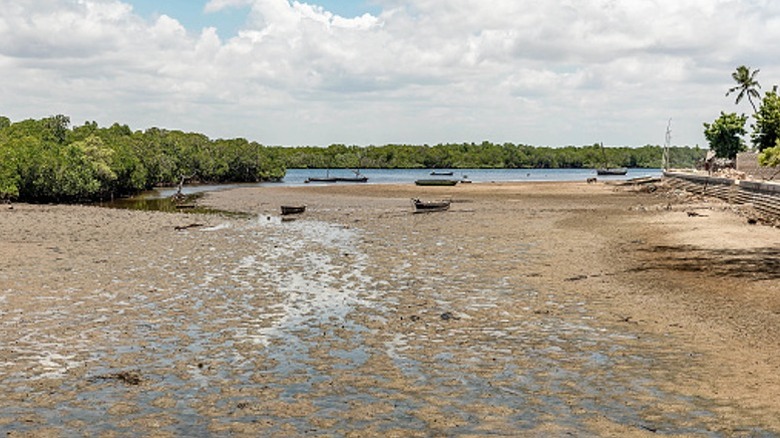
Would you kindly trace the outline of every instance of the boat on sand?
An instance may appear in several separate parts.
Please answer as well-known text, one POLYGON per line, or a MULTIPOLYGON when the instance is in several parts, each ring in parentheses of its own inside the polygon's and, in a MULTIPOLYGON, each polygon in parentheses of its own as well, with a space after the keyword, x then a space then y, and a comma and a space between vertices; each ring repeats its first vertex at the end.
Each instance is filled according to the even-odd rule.
POLYGON ((298 205, 292 206, 286 205, 282 205, 281 208, 281 213, 282 215, 286 215, 299 214, 304 212, 307 206, 303 205, 298 205))
POLYGON ((449 209, 451 201, 423 201, 417 198, 413 198, 412 201, 415 208, 415 213, 426 212, 444 211, 449 209))
POLYGON ((451 179, 419 179, 415 181, 415 185, 422 186, 453 186, 455 185, 460 181, 451 179))

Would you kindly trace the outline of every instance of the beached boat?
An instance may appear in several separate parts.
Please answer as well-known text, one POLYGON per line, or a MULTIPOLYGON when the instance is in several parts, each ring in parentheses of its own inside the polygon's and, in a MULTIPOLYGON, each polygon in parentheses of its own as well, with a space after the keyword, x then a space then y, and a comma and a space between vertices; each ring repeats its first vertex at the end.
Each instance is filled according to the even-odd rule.
POLYGON ((451 179, 420 179, 415 181, 415 184, 419 186, 453 186, 455 185, 460 181, 451 179))
POLYGON ((435 176, 452 176, 454 172, 450 171, 432 171, 431 170, 430 175, 435 176))
POLYGON ((307 206, 303 205, 299 205, 293 206, 282 205, 281 208, 281 213, 282 215, 286 215, 299 214, 304 212, 307 206))
POLYGON ((412 201, 415 208, 415 212, 425 212, 444 211, 449 209, 451 201, 423 201, 413 197, 412 201))

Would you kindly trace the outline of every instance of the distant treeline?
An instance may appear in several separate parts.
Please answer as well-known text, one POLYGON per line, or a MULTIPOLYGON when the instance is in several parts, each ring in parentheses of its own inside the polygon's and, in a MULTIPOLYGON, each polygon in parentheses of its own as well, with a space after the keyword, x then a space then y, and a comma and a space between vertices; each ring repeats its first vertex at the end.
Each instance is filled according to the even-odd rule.
MULTIPOLYGON (((432 146, 424 145, 392 145, 362 147, 358 146, 332 145, 326 148, 310 147, 283 148, 278 153, 287 168, 379 168, 398 169, 421 168, 450 168, 457 169, 480 168, 593 168, 605 166, 615 167, 662 168, 662 147, 650 145, 639 147, 611 147, 602 149, 598 144, 586 146, 544 147, 507 143, 501 144, 483 143, 440 144, 432 146)), ((705 156, 706 151, 697 147, 670 147, 670 161, 676 167, 691 167, 705 156)))
MULTIPOLYGON (((579 147, 570 146, 558 148, 484 142, 464 144, 359 146, 300 147, 266 146, 240 138, 212 140, 202 134, 155 128, 133 132, 128 126, 116 124, 101 128, 94 121, 71 127, 69 117, 58 115, 38 120, 26 120, 13 123, 6 117, 0 116, 0 198, 31 202, 74 202, 106 199, 130 195, 158 186, 172 186, 182 181, 209 183, 272 181, 282 179, 288 168, 590 168, 604 166, 604 153, 598 145, 579 147)), ((606 158, 610 166, 656 168, 661 166, 662 147, 649 145, 637 148, 606 148, 606 158)), ((675 167, 690 167, 706 153, 697 147, 675 147, 670 151, 675 167)))

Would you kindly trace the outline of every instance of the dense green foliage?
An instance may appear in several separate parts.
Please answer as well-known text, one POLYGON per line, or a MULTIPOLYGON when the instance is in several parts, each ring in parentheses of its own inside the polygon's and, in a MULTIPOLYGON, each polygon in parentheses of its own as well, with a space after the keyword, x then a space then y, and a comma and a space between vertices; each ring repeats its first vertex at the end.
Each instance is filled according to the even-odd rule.
MULTIPOLYGON (((604 166, 604 154, 598 144, 581 147, 569 146, 556 148, 518 145, 510 143, 498 144, 483 142, 479 144, 473 143, 426 145, 391 145, 366 147, 335 145, 325 148, 308 147, 276 149, 287 168, 384 168, 393 169, 426 168, 594 168, 604 166)), ((647 145, 639 148, 623 147, 605 148, 607 160, 611 166, 650 168, 661 168, 662 150, 660 146, 647 145)), ((678 167, 692 167, 696 161, 703 158, 704 152, 697 147, 675 147, 671 149, 672 163, 678 167)))
POLYGON ((747 117, 743 115, 740 116, 735 113, 728 114, 721 112, 721 116, 711 124, 704 123, 705 130, 704 133, 705 137, 710 144, 710 148, 715 152, 716 156, 726 158, 732 159, 736 158, 737 153, 748 149, 741 136, 746 135, 745 125, 747 117))
MULTIPOLYGON (((726 95, 738 92, 736 100, 737 105, 746 95, 754 111, 755 122, 752 126, 751 141, 754 147, 760 152, 759 164, 766 166, 777 166, 780 162, 780 148, 776 147, 780 138, 780 97, 777 92, 777 86, 774 86, 772 91, 766 92, 757 110, 753 98, 759 99, 760 95, 757 90, 761 88, 755 77, 759 73, 758 69, 751 72, 750 68, 743 65, 738 67, 731 76, 738 85, 729 89, 726 95)), ((705 130, 704 134, 710 144, 710 148, 715 152, 718 157, 733 159, 737 153, 746 150, 741 137, 747 133, 743 127, 748 116, 738 116, 734 113, 728 114, 721 112, 721 116, 711 124, 704 123, 705 130)))
POLYGON ((780 139, 778 139, 775 147, 769 148, 764 149, 762 153, 758 157, 759 162, 762 166, 766 166, 775 167, 780 166, 780 139))
POLYGON ((765 97, 762 100, 759 108, 755 115, 756 123, 753 125, 752 142, 759 151, 774 147, 780 135, 780 96, 778 96, 777 89, 765 93, 765 97))
MULTIPOLYGON (((106 128, 91 122, 71 128, 68 117, 59 115, 39 120, 28 120, 12 123, 8 118, 0 117, 0 199, 15 199, 31 202, 68 202, 104 199, 128 195, 160 185, 174 185, 185 179, 189 182, 219 183, 228 182, 254 182, 282 179, 287 168, 591 168, 603 166, 604 155, 598 144, 581 147, 570 146, 557 148, 510 144, 476 143, 425 145, 391 145, 366 147, 337 145, 326 147, 267 147, 244 139, 212 140, 201 134, 152 128, 142 131, 132 131, 128 126, 116 124, 106 128)), ((662 147, 648 145, 637 148, 606 148, 607 161, 614 166, 656 168, 661 166, 662 147)), ((699 148, 675 147, 671 152, 673 164, 679 167, 690 167, 705 154, 699 148)))
POLYGON ((8 198, 39 202, 66 202, 103 199, 133 194, 155 186, 176 184, 184 178, 190 181, 209 182, 253 182, 283 178, 286 169, 270 150, 259 144, 242 139, 211 140, 203 135, 155 128, 133 132, 129 127, 116 124, 107 128, 100 128, 93 122, 69 129, 69 117, 59 115, 39 120, 28 120, 12 123, 5 117, 0 118, 0 199, 8 198))

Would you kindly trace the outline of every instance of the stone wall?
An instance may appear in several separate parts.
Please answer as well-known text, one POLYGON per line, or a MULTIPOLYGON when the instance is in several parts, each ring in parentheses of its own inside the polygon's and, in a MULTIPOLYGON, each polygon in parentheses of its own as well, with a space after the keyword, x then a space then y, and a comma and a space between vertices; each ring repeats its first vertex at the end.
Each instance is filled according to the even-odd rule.
POLYGON ((730 203, 741 205, 749 205, 759 212, 774 219, 780 218, 780 183, 738 180, 674 172, 664 172, 664 180, 671 186, 683 190, 705 196, 715 197, 730 203))
POLYGON ((745 173, 748 178, 762 180, 770 180, 768 179, 780 180, 780 173, 778 173, 778 168, 765 167, 758 165, 758 153, 752 152, 737 153, 736 167, 737 171, 745 173))

